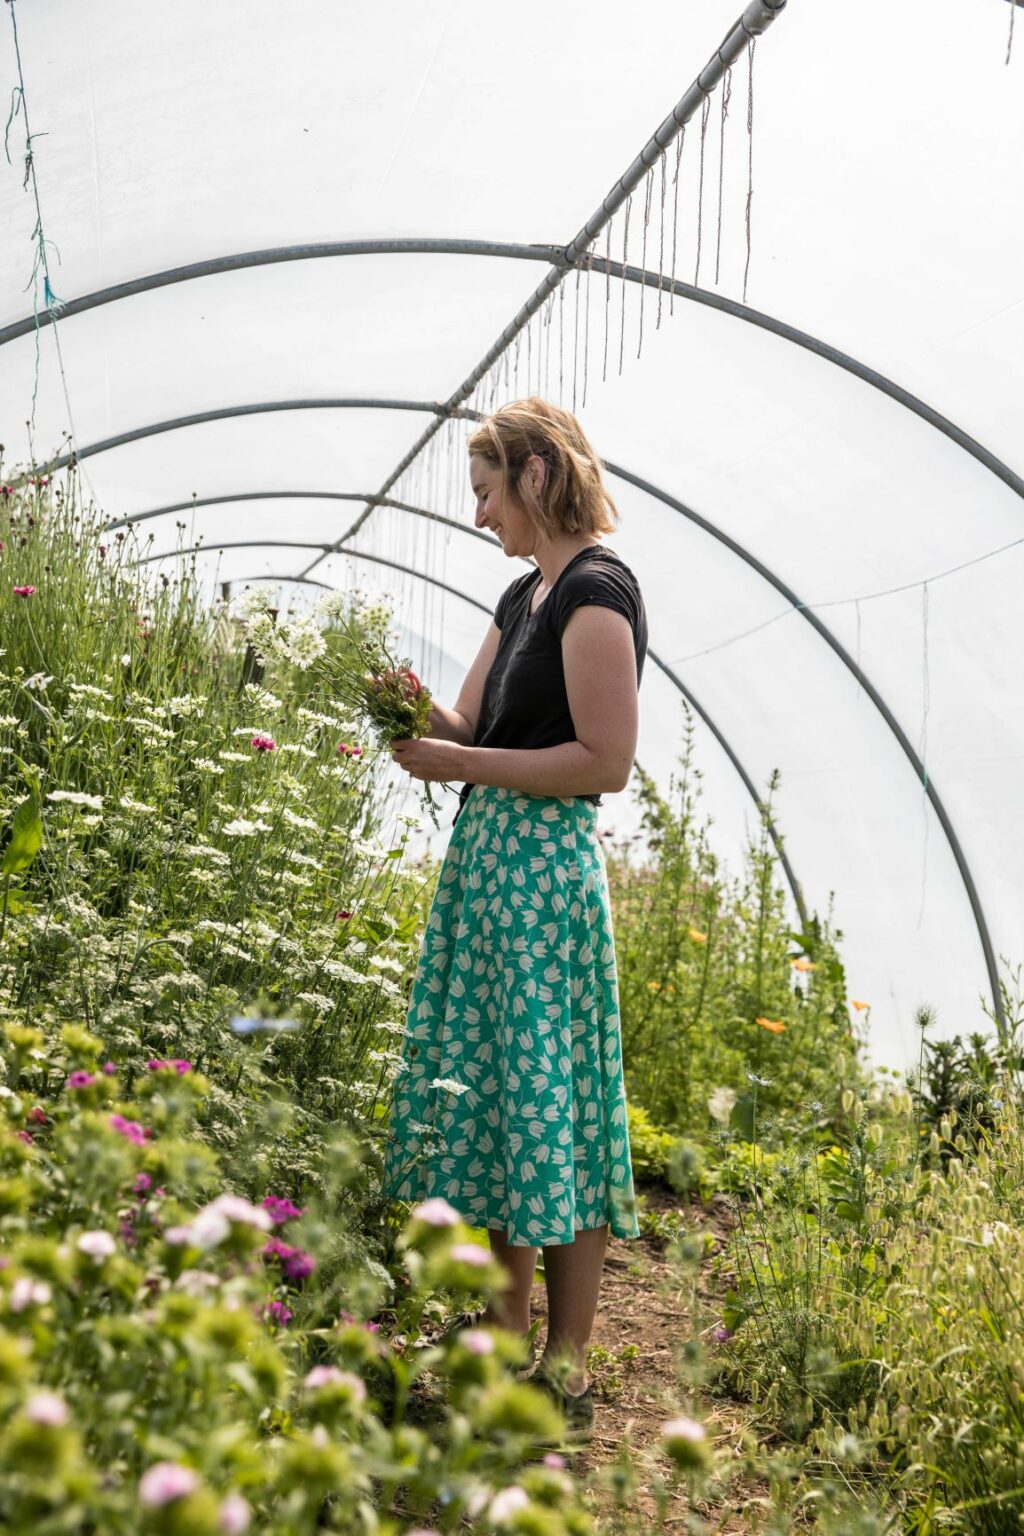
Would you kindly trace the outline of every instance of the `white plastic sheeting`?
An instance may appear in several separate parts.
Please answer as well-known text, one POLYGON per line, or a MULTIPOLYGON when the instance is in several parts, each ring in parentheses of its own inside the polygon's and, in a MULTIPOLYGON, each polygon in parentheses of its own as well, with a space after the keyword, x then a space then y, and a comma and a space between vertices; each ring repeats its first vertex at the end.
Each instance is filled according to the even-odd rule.
MULTIPOLYGON (((366 6, 320 0, 183 0, 169 8, 123 0, 17 0, 0 15, 0 72, 6 101, 23 79, 51 286, 64 302, 193 262, 321 242, 448 239, 565 246, 615 183, 741 14, 741 0, 536 3, 482 9, 463 0, 366 6)), ((599 452, 683 504, 744 548, 829 627, 893 713, 947 809, 997 955, 1020 961, 1024 913, 1024 655, 1018 597, 1024 575, 1024 507, 1017 490, 921 418, 838 366, 743 320, 680 297, 659 296, 638 286, 586 272, 567 276, 545 327, 536 319, 519 346, 518 393, 534 387, 577 408, 599 452)), ((675 196, 675 146, 654 173, 645 246, 643 185, 631 200, 627 261, 683 280, 739 300, 745 280, 748 169, 753 164, 748 305, 835 346, 904 386, 1018 472, 1024 344, 1024 211, 1017 159, 1024 119, 1024 23, 1007 67, 1007 0, 893 6, 892 0, 792 0, 755 47, 751 142, 746 54, 734 66, 723 144, 720 89, 712 95, 706 127, 700 275, 696 269, 700 118, 687 128, 675 196)), ((692 690, 761 792, 779 767, 778 823, 809 907, 834 902, 853 994, 870 1001, 874 1056, 898 1064, 915 1054, 914 1007, 932 1001, 943 1033, 979 1028, 991 983, 964 879, 921 780, 865 689, 802 614, 739 554, 648 492, 610 476, 623 521, 614 542, 646 591, 653 650, 692 690)), ((29 412, 36 457, 191 414, 262 402, 339 399, 435 402, 450 398, 537 285, 547 267, 506 256, 417 253, 290 260, 201 276, 96 307, 0 345, 0 434, 10 460, 27 461, 29 412)), ((223 580, 302 574, 321 553, 274 543, 333 544, 365 505, 302 493, 376 493, 432 418, 409 410, 322 407, 237 417, 165 432, 82 459, 86 486, 111 520, 206 498, 288 491, 293 497, 200 505, 139 524, 158 553, 203 539, 199 568, 212 599, 223 580)), ((520 567, 462 529, 378 506, 345 548, 309 571, 316 581, 391 592, 430 684, 452 698, 488 618, 439 582, 489 606, 520 567)), ((19 113, 0 170, 0 329, 32 316, 36 210, 19 113)), ((390 495, 471 526, 463 456, 467 422, 446 425, 390 495)), ((757 812, 727 756, 702 723, 696 734, 715 846, 734 869, 757 812)), ((650 661, 642 693, 641 761, 665 783, 682 740, 678 693, 650 661)), ((626 795, 606 801, 606 825, 633 825, 626 795)), ((501 368, 477 408, 514 393, 501 368)), ((612 223, 611 259, 623 259, 623 213, 612 223)), ((317 589, 288 583, 282 593, 308 603, 317 589)))

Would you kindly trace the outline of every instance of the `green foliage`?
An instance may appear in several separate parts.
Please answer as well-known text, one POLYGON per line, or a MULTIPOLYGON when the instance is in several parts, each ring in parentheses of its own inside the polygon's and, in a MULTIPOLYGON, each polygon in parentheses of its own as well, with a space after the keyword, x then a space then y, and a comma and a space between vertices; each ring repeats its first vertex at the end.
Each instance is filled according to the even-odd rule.
POLYGON ((778 857, 769 835, 770 799, 763 808, 759 839, 749 847, 743 879, 729 882, 707 844, 707 827, 698 822, 700 776, 692 764, 692 721, 686 712, 681 770, 664 799, 641 767, 636 770, 636 790, 642 810, 643 852, 612 844, 607 862, 617 944, 623 1043, 629 1096, 661 1126, 703 1142, 714 1134, 709 1099, 725 1088, 734 1093, 733 1130, 754 1139, 752 1074, 758 1078, 759 1140, 783 1141, 800 1118, 799 1106, 810 1100, 832 1101, 845 1084, 861 1082, 860 1047, 850 1023, 843 970, 829 920, 813 916, 804 932, 793 932, 786 919, 784 894, 778 882, 778 857))

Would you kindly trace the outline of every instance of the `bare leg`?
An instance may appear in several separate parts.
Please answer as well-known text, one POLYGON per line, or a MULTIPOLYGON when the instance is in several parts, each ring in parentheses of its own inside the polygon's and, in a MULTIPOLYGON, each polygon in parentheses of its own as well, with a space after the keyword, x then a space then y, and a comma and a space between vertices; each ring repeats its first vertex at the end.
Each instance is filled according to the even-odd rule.
POLYGON ((510 1244, 504 1233, 496 1229, 488 1229, 492 1254, 501 1262, 508 1276, 508 1288, 500 1295, 494 1296, 483 1315, 482 1322, 500 1325, 525 1336, 530 1326, 530 1300, 538 1253, 538 1248, 510 1244))
POLYGON ((547 1338, 541 1364, 554 1372, 565 1371, 564 1389, 575 1395, 587 1389, 586 1355, 595 1317, 608 1234, 608 1223, 600 1227, 578 1232, 573 1243, 544 1247, 544 1263, 549 1309, 547 1338))

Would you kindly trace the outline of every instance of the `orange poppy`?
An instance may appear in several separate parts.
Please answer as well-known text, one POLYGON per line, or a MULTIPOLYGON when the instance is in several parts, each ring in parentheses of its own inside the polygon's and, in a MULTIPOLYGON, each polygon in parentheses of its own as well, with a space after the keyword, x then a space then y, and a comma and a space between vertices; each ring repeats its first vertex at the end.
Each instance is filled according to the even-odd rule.
POLYGON ((689 927, 688 934, 693 942, 702 944, 707 942, 707 935, 693 927, 689 927))
POLYGON ((804 958, 800 958, 792 961, 793 968, 803 972, 807 972, 815 969, 815 963, 804 958))
POLYGON ((771 1020, 764 1017, 757 1017, 755 1022, 760 1026, 773 1033, 778 1034, 784 1032, 787 1026, 784 1022, 771 1020))
POLYGON ((871 1005, 865 1001, 854 999, 850 999, 851 1006, 858 1012, 869 1009, 871 1005))

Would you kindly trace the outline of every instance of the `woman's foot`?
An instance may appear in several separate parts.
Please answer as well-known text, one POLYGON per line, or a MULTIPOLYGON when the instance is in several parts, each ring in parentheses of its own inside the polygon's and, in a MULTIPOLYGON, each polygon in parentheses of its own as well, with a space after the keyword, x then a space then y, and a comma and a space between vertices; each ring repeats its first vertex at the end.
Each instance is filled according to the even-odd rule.
POLYGON ((592 1384, 587 1384, 582 1376, 563 1382, 542 1360, 533 1374, 526 1380, 550 1397, 560 1410, 570 1435, 588 1435, 594 1420, 594 1401, 592 1384), (571 1389, 579 1384, 585 1382, 579 1393, 571 1389))

